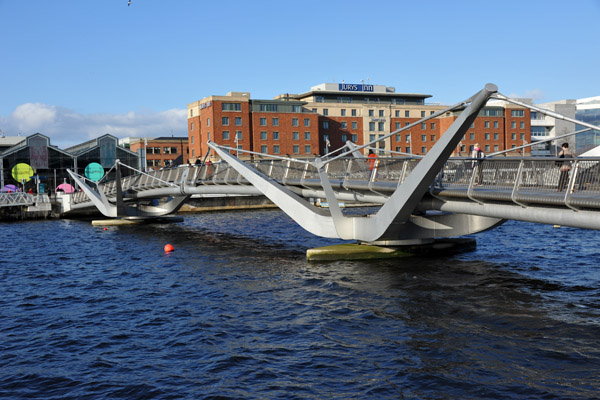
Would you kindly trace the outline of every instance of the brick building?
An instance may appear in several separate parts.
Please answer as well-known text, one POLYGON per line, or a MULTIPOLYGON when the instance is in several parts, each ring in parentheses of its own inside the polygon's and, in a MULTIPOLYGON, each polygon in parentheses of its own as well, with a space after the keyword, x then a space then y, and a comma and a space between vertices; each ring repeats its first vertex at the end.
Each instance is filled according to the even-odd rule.
POLYGON ((158 138, 128 138, 120 140, 120 144, 131 150, 139 155, 141 165, 138 167, 141 169, 157 169, 171 166, 176 159, 180 164, 189 162, 188 137, 160 137, 158 138))
MULTIPOLYGON (((349 140, 359 145, 374 141, 410 124, 418 123, 409 129, 388 138, 376 145, 380 149, 412 154, 426 154, 457 117, 460 112, 448 112, 424 122, 418 121, 446 108, 442 105, 426 104, 424 100, 432 96, 426 94, 396 93, 394 88, 381 85, 324 83, 313 87, 307 93, 279 95, 272 100, 251 100, 249 92, 231 92, 224 96, 210 96, 188 105, 188 129, 190 145, 190 158, 203 157, 208 150, 206 144, 207 140, 232 147, 262 153, 300 157, 312 157, 316 154, 322 155, 341 147, 349 140)), ((483 109, 457 148, 455 154, 467 156, 477 142, 487 154, 520 146, 531 142, 530 113, 528 109, 496 102, 483 109)))

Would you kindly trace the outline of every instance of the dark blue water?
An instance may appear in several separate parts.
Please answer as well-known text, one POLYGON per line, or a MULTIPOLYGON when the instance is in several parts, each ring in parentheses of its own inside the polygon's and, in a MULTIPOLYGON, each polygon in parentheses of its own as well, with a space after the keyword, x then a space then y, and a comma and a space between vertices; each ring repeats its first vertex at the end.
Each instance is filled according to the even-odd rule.
POLYGON ((278 210, 188 215, 181 224, 109 228, 92 227, 90 222, 59 220, 0 224, 3 250, 0 262, 0 398, 55 399, 175 399, 229 398, 252 399, 587 399, 600 397, 600 232, 511 222, 479 236, 476 252, 441 258, 414 258, 389 261, 306 263, 305 249, 331 243, 306 233, 278 210), (168 255, 162 249, 169 242, 177 249, 168 255))

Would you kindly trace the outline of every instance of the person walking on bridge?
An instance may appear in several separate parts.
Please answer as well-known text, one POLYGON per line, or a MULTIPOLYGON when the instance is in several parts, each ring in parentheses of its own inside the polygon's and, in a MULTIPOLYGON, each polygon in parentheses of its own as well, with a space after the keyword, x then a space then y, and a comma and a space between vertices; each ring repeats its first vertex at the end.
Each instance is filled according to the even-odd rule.
MULTIPOLYGON (((558 192, 562 192, 568 184, 569 178, 569 172, 571 169, 571 161, 565 161, 560 164, 560 174, 558 186, 558 192)), ((562 149, 557 156, 560 158, 575 158, 575 153, 569 149, 569 144, 566 142, 562 144, 562 149)))
POLYGON ((472 168, 477 169, 477 179, 475 184, 479 185, 483 184, 483 165, 482 165, 485 154, 480 148, 478 143, 476 143, 473 149, 471 154, 471 158, 473 158, 472 164, 472 168))
POLYGON ((375 168, 377 159, 377 157, 374 153, 370 148, 368 155, 368 157, 367 161, 370 173, 369 174, 369 180, 371 180, 376 170, 375 168))

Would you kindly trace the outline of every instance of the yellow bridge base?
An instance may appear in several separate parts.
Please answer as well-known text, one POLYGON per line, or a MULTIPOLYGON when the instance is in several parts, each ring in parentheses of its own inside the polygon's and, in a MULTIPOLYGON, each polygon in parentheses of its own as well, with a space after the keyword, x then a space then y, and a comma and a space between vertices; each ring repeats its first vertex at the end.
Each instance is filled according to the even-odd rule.
POLYGON ((457 238, 453 239, 439 239, 427 244, 410 245, 400 246, 387 246, 387 247, 365 244, 342 244, 308 249, 306 255, 308 261, 326 261, 349 260, 363 260, 395 258, 417 256, 434 256, 454 254, 464 252, 473 251, 476 247, 476 240, 469 238, 457 238))

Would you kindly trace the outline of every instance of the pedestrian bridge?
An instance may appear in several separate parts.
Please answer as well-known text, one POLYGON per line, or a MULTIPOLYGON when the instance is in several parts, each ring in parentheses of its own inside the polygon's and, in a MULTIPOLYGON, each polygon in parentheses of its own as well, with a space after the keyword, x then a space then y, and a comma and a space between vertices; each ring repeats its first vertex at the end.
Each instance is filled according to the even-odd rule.
POLYGON ((450 157, 479 111, 497 90, 494 85, 488 84, 484 89, 466 101, 448 109, 464 109, 459 117, 425 156, 399 156, 379 157, 372 171, 365 157, 356 157, 358 148, 351 146, 347 153, 308 160, 253 154, 254 159, 243 161, 233 155, 237 150, 212 143, 208 145, 222 158, 220 163, 196 165, 136 174, 120 179, 120 162, 115 165, 117 180, 94 184, 71 172, 71 176, 83 190, 70 196, 65 204, 65 211, 95 206, 107 217, 142 217, 159 216, 175 212, 193 194, 210 194, 265 195, 305 229, 318 236, 385 244, 405 244, 466 235, 493 228, 509 219, 600 230, 600 158, 518 158, 493 155, 482 160, 450 157), (340 207, 338 202, 352 202, 376 205, 371 215, 355 215, 340 207), (322 208, 314 205, 312 199, 325 199, 330 207, 322 208))

